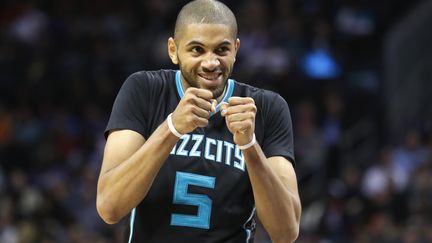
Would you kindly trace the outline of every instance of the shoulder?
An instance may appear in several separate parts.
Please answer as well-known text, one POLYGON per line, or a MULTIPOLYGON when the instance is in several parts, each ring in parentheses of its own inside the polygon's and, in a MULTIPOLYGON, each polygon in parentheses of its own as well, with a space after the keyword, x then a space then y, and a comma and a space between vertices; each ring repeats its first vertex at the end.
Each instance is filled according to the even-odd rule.
POLYGON ((175 76, 175 70, 158 70, 150 71, 142 70, 144 71, 139 71, 132 74, 127 78, 126 83, 131 83, 137 85, 152 85, 163 84, 170 81, 174 80, 175 76))
POLYGON ((126 79, 121 88, 120 93, 125 93, 126 96, 130 95, 138 97, 148 97, 162 92, 165 90, 169 90, 173 88, 175 84, 175 70, 157 70, 155 71, 139 71, 132 74, 126 79))
POLYGON ((142 71, 136 72, 132 74, 125 80, 120 89, 117 98, 123 100, 128 100, 137 102, 141 103, 144 101, 149 101, 157 97, 157 95, 163 92, 169 92, 174 89, 175 85, 174 79, 175 75, 175 70, 158 70, 156 71, 142 71))
POLYGON ((252 97, 257 105, 268 106, 272 104, 274 104, 271 106, 267 108, 274 107, 275 102, 277 105, 281 104, 285 106, 287 106, 287 104, 285 100, 282 96, 277 93, 273 91, 260 88, 254 86, 239 82, 236 81, 235 84, 238 89, 238 96, 252 97))

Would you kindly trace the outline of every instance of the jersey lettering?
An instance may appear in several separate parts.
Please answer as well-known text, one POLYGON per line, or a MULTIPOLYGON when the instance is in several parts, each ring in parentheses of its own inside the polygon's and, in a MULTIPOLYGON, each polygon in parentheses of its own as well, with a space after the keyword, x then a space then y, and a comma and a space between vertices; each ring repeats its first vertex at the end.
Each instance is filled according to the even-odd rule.
POLYGON ((181 172, 178 171, 176 174, 176 179, 174 187, 173 203, 186 205, 197 206, 197 215, 181 214, 171 214, 171 226, 183 226, 206 229, 210 229, 210 223, 212 204, 212 200, 206 195, 201 194, 189 193, 188 190, 189 185, 191 185, 213 189, 215 188, 215 177, 200 175, 191 173, 181 172))
POLYGON ((173 155, 176 153, 176 149, 177 145, 178 144, 174 145, 173 149, 171 150, 170 154, 173 155))
POLYGON ((223 147, 222 149, 223 144, 223 141, 217 140, 217 153, 216 162, 221 162, 222 156, 223 147))
POLYGON ((232 150, 234 147, 235 146, 231 143, 227 142, 224 141, 224 144, 226 148, 226 154, 225 163, 228 165, 230 165, 231 159, 232 150))
POLYGON ((216 140, 210 138, 206 138, 205 154, 205 158, 209 160, 213 160, 214 162, 215 158, 215 155, 211 154, 210 153, 210 146, 211 144, 216 145, 216 140))
POLYGON ((190 139, 190 135, 189 134, 185 134, 180 138, 182 141, 182 142, 179 147, 176 154, 179 155, 184 156, 188 156, 188 152, 189 151, 185 150, 185 147, 190 139))
POLYGON ((203 157, 207 160, 225 164, 226 165, 231 166, 242 171, 245 171, 245 164, 244 157, 242 151, 238 147, 238 146, 230 142, 226 141, 219 140, 207 137, 201 134, 186 134, 181 137, 179 141, 173 148, 170 154, 173 155, 185 156, 194 157, 203 157))
POLYGON ((233 164, 233 166, 243 171, 245 170, 245 163, 243 154, 241 150, 236 146, 235 151, 235 158, 239 160, 237 161, 235 160, 233 164))
POLYGON ((197 150, 199 147, 204 137, 203 135, 197 134, 193 134, 192 136, 192 140, 196 141, 195 142, 189 154, 189 156, 194 157, 200 157, 201 155, 201 151, 197 150))

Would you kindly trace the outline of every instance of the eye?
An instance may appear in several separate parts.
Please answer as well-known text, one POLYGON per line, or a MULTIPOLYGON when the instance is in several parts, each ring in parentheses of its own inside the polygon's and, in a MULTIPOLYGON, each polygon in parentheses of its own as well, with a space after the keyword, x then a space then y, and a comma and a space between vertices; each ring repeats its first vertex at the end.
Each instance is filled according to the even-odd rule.
POLYGON ((191 52, 194 54, 201 54, 205 51, 204 50, 202 47, 198 46, 195 46, 191 48, 190 51, 191 52))
POLYGON ((225 46, 221 46, 223 47, 220 47, 216 49, 216 53, 219 55, 227 55, 230 50, 230 48, 225 46))

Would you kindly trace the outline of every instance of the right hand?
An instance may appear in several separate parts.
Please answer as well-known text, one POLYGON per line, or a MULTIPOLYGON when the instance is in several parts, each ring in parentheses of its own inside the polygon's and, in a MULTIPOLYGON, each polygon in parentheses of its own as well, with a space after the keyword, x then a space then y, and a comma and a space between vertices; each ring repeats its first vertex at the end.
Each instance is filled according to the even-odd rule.
POLYGON ((208 124, 208 120, 210 117, 210 112, 216 112, 216 100, 213 99, 213 93, 208 90, 191 87, 189 87, 184 94, 183 98, 180 101, 175 110, 172 114, 172 118, 173 124, 175 128, 179 133, 184 134, 191 132, 198 127, 206 127, 208 124))

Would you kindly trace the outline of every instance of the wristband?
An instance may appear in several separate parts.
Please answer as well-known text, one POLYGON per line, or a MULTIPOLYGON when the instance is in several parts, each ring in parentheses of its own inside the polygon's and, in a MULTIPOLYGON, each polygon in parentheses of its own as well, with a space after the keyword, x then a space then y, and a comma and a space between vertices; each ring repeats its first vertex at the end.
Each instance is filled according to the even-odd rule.
POLYGON ((180 134, 175 128, 172 121, 172 113, 170 113, 167 118, 167 121, 169 129, 173 134, 179 138, 183 136, 185 134, 180 134))
POLYGON ((256 137, 254 132, 253 136, 252 141, 245 145, 237 145, 237 146, 240 150, 244 150, 249 148, 253 146, 256 142, 256 137))

